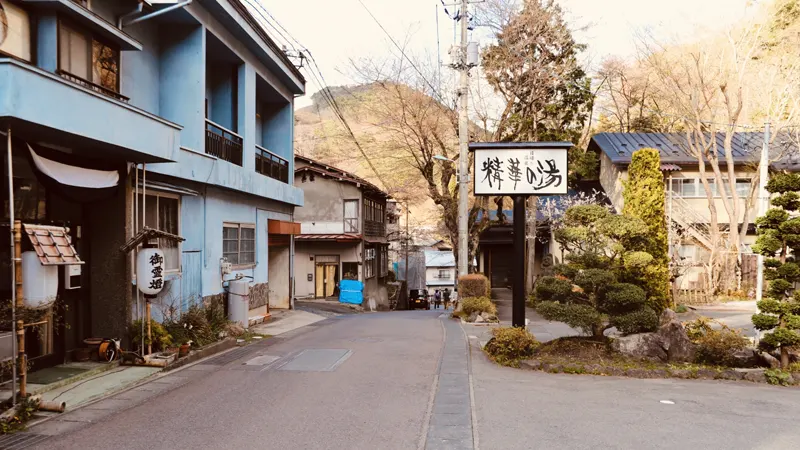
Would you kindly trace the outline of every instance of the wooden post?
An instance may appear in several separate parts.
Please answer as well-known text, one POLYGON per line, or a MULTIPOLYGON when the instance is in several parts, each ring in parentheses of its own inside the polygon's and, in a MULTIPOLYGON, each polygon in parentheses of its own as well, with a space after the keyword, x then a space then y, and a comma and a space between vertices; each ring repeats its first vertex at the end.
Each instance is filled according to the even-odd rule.
POLYGON ((147 353, 148 355, 152 353, 152 345, 151 322, 151 303, 149 297, 146 301, 146 309, 147 331, 147 339, 148 343, 147 348, 147 353))
MULTIPOLYGON (((22 228, 21 221, 18 220, 13 223, 14 229, 14 255, 15 277, 15 307, 18 309, 23 307, 23 294, 21 258, 22 228)), ((25 352, 25 332, 23 319, 16 322, 17 327, 16 331, 17 337, 18 367, 19 380, 20 380, 19 394, 20 398, 25 397, 26 393, 27 366, 25 352)))
POLYGON ((26 390, 27 368, 25 352, 25 342, 24 335, 25 337, 24 322, 18 319, 17 324, 18 352, 18 360, 20 384, 19 393, 20 398, 24 398, 26 395, 26 390))

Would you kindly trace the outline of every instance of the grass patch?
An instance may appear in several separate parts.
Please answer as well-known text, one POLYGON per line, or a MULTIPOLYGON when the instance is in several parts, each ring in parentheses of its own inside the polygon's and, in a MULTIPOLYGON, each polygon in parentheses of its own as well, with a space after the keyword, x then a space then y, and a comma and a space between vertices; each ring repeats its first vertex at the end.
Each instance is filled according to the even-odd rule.
POLYGON ((271 337, 271 335, 262 334, 253 332, 248 329, 241 335, 236 338, 239 339, 244 339, 247 344, 255 340, 262 340, 271 337))

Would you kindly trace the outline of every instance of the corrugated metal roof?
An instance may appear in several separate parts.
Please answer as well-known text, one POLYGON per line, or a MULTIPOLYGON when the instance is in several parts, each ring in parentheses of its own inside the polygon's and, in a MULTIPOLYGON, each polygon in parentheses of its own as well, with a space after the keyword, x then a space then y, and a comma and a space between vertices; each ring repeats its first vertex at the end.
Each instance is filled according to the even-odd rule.
POLYGON ((425 263, 426 267, 455 267, 456 265, 453 251, 424 251, 425 259, 425 263))
POLYGON ((24 232, 28 237, 42 265, 73 265, 84 264, 71 242, 71 238, 67 228, 59 226, 51 226, 27 224, 23 224, 24 232))
POLYGON ((361 235, 337 234, 301 234, 295 236, 295 240, 316 241, 351 241, 356 242, 361 240, 361 235))
MULTIPOLYGON (((645 148, 653 148, 659 150, 662 164, 688 165, 697 163, 696 158, 691 154, 689 142, 685 133, 600 133, 593 136, 589 146, 590 150, 604 152, 614 164, 626 165, 630 163, 633 152, 645 148)), ((780 160, 772 164, 772 168, 786 170, 800 170, 800 154, 798 147, 798 143, 787 134, 779 134, 770 145, 770 156, 777 159, 780 155, 780 160)), ((763 143, 763 132, 739 132, 734 134, 732 149, 734 160, 737 164, 755 163, 759 160, 761 148, 763 143)), ((719 132, 715 136, 720 162, 724 164, 724 147, 725 133, 719 132)))

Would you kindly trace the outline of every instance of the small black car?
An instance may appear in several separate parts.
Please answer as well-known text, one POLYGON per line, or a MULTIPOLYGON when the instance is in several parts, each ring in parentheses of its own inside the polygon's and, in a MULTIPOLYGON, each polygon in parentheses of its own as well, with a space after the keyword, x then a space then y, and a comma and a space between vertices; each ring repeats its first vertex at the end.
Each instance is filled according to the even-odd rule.
POLYGON ((427 290, 411 289, 409 297, 409 309, 413 310, 416 309, 429 309, 428 293, 427 290))

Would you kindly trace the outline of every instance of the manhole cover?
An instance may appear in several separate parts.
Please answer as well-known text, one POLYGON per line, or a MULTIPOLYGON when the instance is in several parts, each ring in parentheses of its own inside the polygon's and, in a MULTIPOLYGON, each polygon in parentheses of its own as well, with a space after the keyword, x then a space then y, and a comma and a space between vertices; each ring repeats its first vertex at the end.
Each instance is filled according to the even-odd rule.
POLYGON ((322 372, 328 372, 333 371, 348 358, 352 355, 352 350, 340 349, 308 349, 304 350, 285 364, 278 368, 278 370, 287 371, 322 372))

